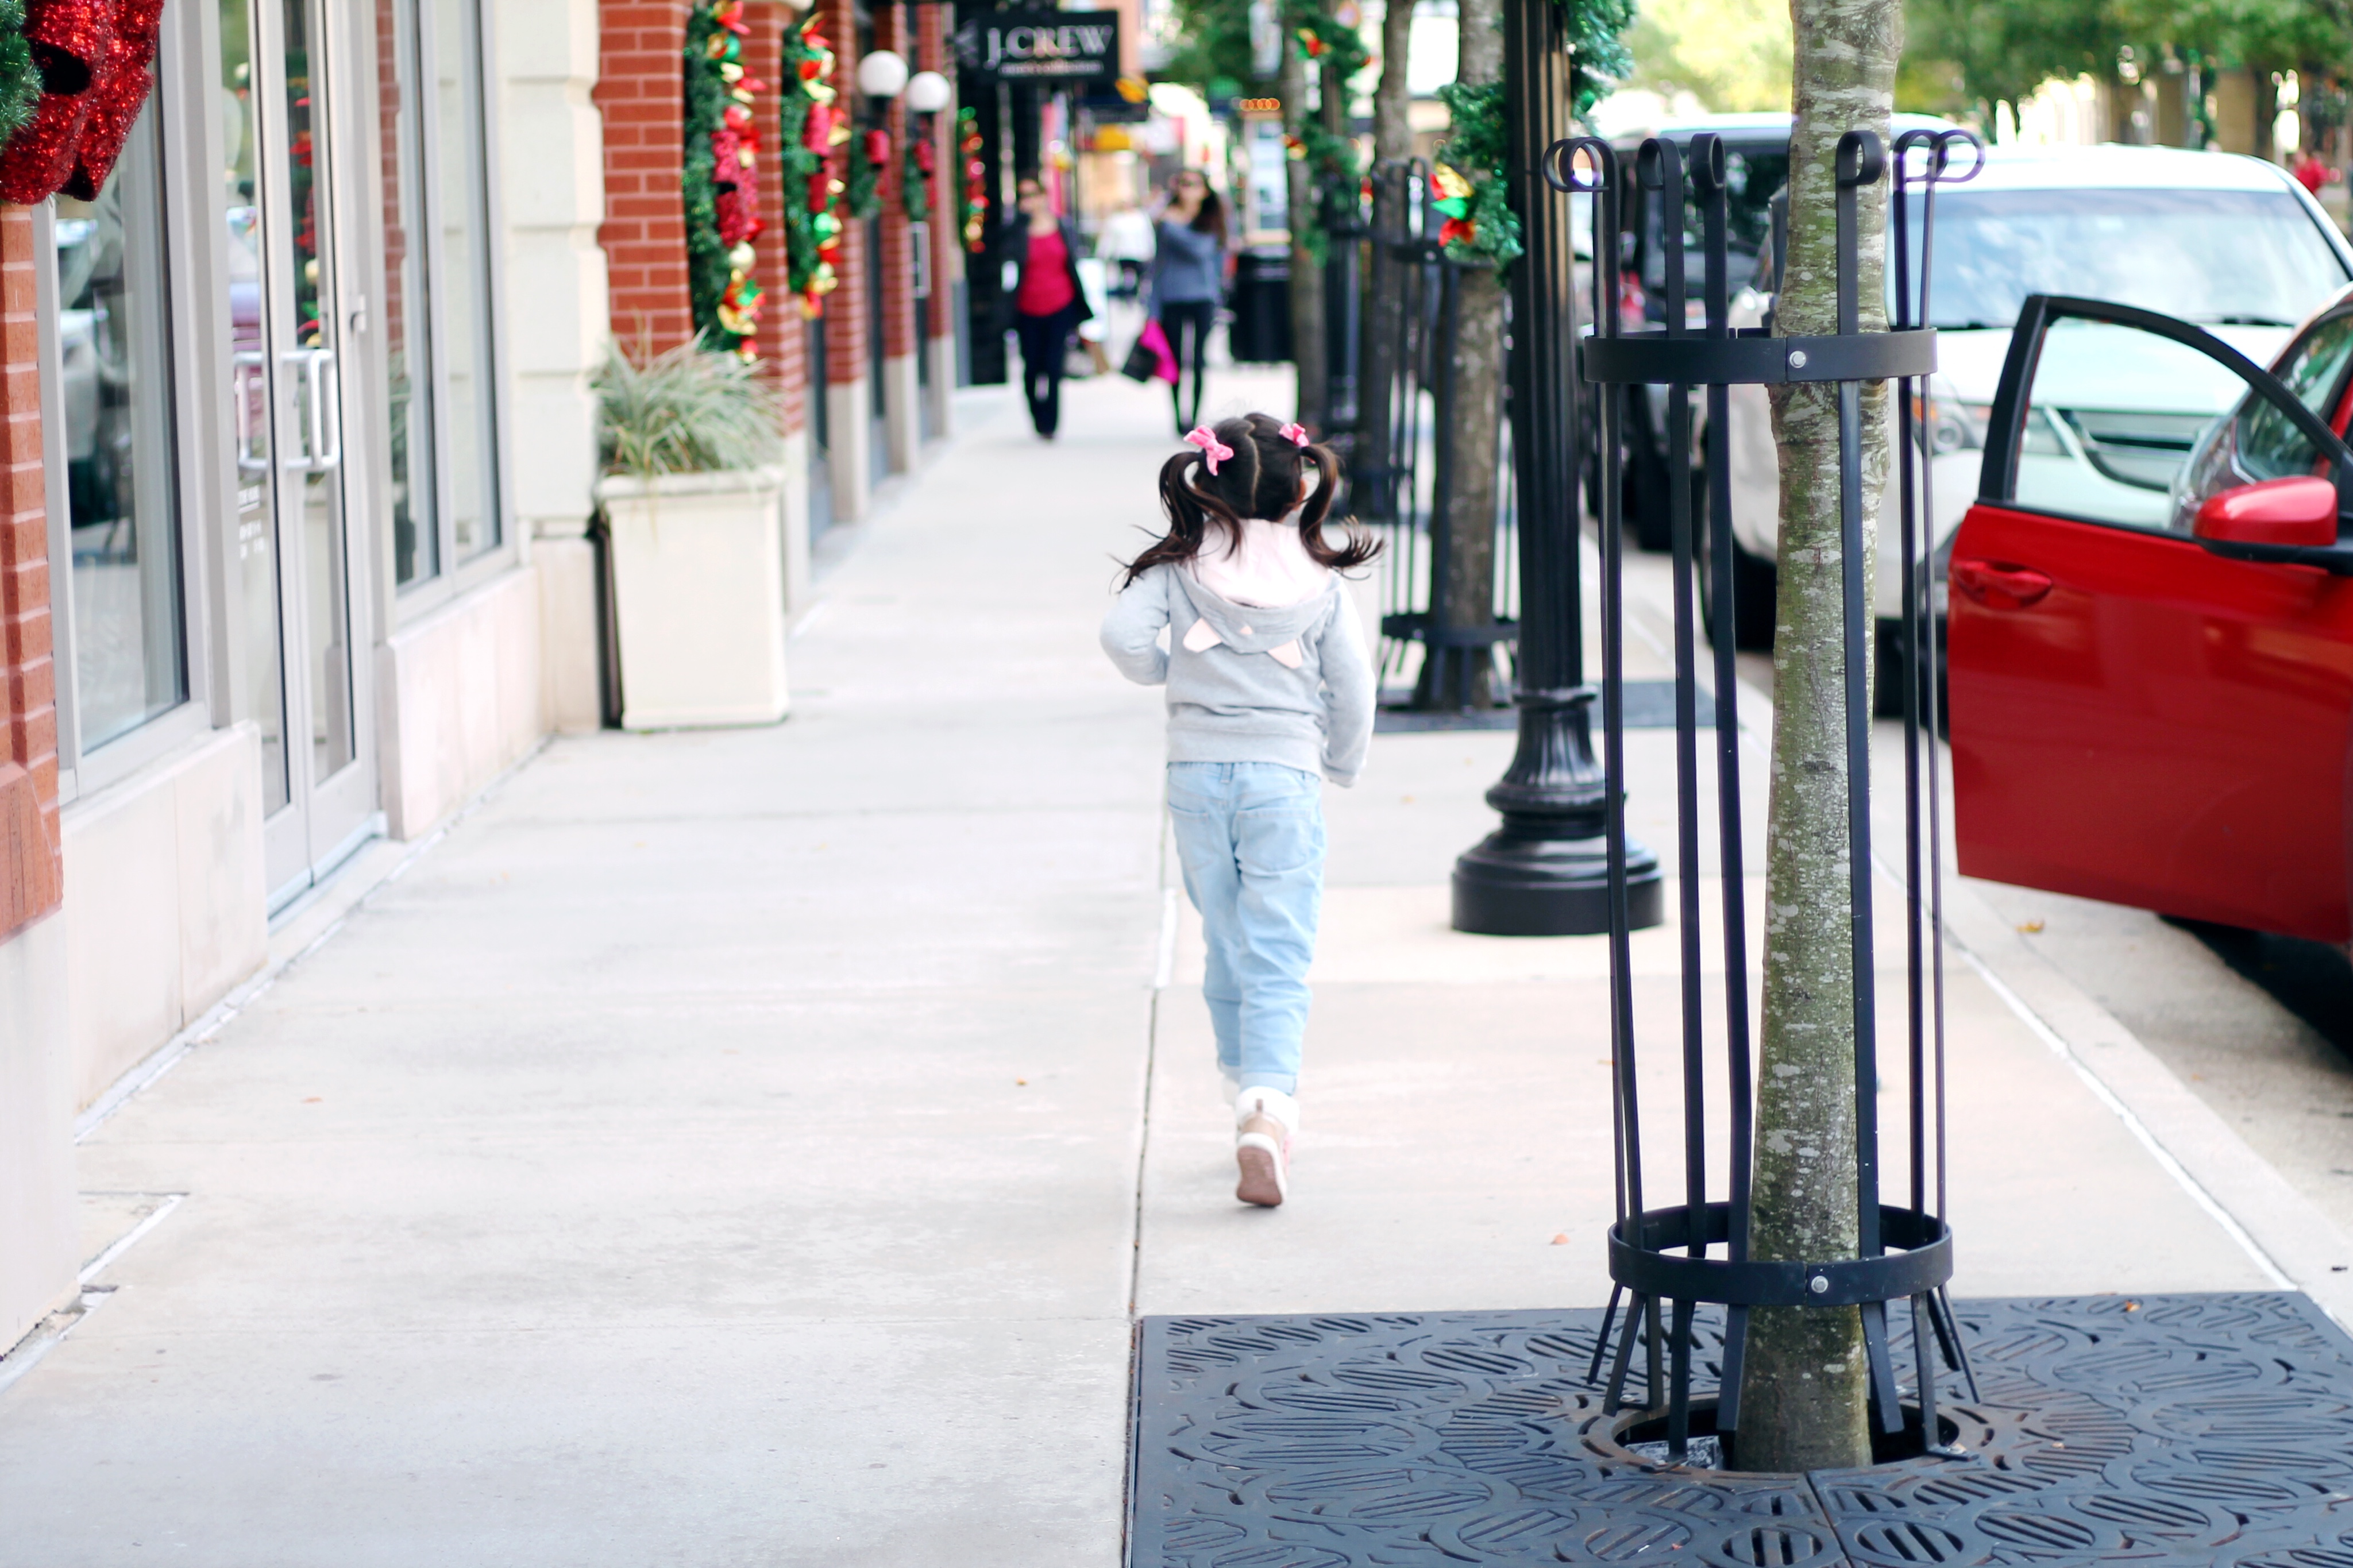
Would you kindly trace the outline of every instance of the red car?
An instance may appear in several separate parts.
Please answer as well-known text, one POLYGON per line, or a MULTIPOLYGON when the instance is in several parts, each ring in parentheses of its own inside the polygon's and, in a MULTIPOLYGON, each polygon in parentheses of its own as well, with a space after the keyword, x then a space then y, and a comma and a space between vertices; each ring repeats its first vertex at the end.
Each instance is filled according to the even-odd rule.
POLYGON ((2353 397, 2353 289, 2306 322, 2268 372, 2200 328, 2131 307, 2046 296, 2025 301, 1989 425, 1979 496, 1954 539, 1949 564, 1948 689, 1959 866, 1966 874, 2261 931, 2343 944, 2348 939, 2348 745, 2353 745, 2353 457, 2343 439, 2353 397), (2070 389, 2109 387, 2091 407, 2070 389))

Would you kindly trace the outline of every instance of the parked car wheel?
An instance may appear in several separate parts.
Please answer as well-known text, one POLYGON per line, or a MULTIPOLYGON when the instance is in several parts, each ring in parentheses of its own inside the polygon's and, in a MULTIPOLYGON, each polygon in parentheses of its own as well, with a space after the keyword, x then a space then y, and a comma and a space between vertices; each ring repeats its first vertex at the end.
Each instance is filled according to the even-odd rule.
MULTIPOLYGON (((1733 634, 1735 647, 1745 651, 1770 651, 1774 638, 1778 573, 1774 563, 1752 555, 1734 539, 1731 568, 1733 634)), ((1715 610, 1710 530, 1704 525, 1709 503, 1704 468, 1694 472, 1693 486, 1695 522, 1694 535, 1703 618, 1710 638, 1714 638, 1715 610)))
POLYGON ((1669 471, 1660 438, 1651 426, 1641 398, 1630 399, 1630 416, 1625 422, 1621 503, 1623 518, 1639 549, 1661 553, 1672 548, 1669 471))

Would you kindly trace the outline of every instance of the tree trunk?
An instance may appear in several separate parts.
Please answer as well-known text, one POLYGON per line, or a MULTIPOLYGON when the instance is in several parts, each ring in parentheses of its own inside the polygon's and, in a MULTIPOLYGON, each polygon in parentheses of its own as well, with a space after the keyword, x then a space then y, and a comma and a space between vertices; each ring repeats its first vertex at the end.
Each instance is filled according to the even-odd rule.
MULTIPOLYGON (((1482 626, 1493 619, 1504 344, 1504 287, 1495 268, 1473 267, 1458 269, 1456 311, 1447 378, 1450 395, 1438 411, 1436 437, 1442 444, 1442 514, 1436 521, 1446 532, 1444 580, 1432 584, 1432 606, 1448 626, 1482 626)), ((1503 62, 1500 0, 1458 0, 1460 43, 1458 79, 1467 85, 1487 85, 1500 80, 1503 62)), ((1438 650, 1427 649, 1416 705, 1457 706, 1467 698, 1461 685, 1450 679, 1450 689, 1432 687, 1438 650)), ((1474 658, 1467 700, 1477 706, 1490 702, 1490 659, 1474 658)))
MULTIPOLYGON (((1848 780, 1836 384, 1791 383, 1770 393, 1781 470, 1774 728, 1767 844, 1766 947, 1757 1103, 1753 1256, 1762 1260, 1813 1262, 1857 1256, 1854 1041, 1850 876, 1869 873, 1847 863, 1848 780)), ((1835 145, 1847 129, 1872 129, 1887 143, 1902 24, 1901 0, 1793 0, 1795 76, 1788 254, 1775 329, 1785 336, 1836 331, 1835 145)), ((1745 1469, 1794 1471, 1868 1464, 1867 1370, 1859 1310, 1778 1308, 1752 1312, 1744 1372, 1736 1462, 1745 1469)), ((1859 296, 1863 331, 1884 329, 1884 181, 1862 193, 1859 296)), ((1863 387, 1864 568, 1868 584, 1876 508, 1889 463, 1884 384, 1863 387)))
POLYGON ((1356 432, 1352 456, 1352 476, 1359 514, 1388 520, 1397 516, 1390 447, 1393 384, 1401 346, 1405 278, 1402 262, 1381 249, 1381 235, 1402 232, 1410 194, 1401 171, 1386 176, 1380 164, 1409 159, 1412 148, 1408 83, 1413 0, 1389 0, 1382 25, 1382 73, 1373 98, 1373 205, 1360 322, 1356 432))
MULTIPOLYGON (((1287 164, 1288 217, 1290 242, 1289 291, 1292 348, 1296 378, 1295 419, 1322 439, 1328 423, 1323 266, 1308 248, 1305 239, 1314 220, 1315 194, 1311 172, 1304 160, 1293 158, 1287 164)), ((1285 124, 1296 129, 1311 112, 1308 73, 1297 45, 1285 30, 1280 85, 1285 124)))

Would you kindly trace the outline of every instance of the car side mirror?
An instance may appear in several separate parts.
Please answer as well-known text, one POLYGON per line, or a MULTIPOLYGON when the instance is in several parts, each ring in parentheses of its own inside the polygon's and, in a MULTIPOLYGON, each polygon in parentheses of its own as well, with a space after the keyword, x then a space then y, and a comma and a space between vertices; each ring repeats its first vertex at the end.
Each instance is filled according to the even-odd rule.
POLYGON ((2338 537, 2338 498, 2336 485, 2327 479, 2312 476, 2292 476, 2225 489, 2207 498, 2196 513, 2191 534, 2200 542, 2224 545, 2320 548, 2335 546, 2338 537))

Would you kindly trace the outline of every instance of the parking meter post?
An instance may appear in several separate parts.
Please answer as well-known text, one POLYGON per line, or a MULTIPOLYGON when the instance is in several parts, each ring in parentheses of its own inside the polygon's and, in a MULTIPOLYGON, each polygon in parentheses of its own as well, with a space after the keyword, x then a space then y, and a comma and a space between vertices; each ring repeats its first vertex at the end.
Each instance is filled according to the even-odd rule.
MULTIPOLYGON (((1504 0, 1507 191, 1522 226, 1524 254, 1510 268, 1512 326, 1506 369, 1521 552, 1521 605, 1514 672, 1519 738, 1513 761, 1485 797, 1503 819, 1497 830, 1458 859, 1452 877, 1452 925, 1461 931, 1504 935, 1592 934, 1611 929, 1611 876, 1608 848, 1609 790, 1592 742, 1597 690, 1584 682, 1578 532, 1578 460, 1575 371, 1577 332, 1573 251, 1567 205, 1547 188, 1541 166, 1547 149, 1572 130, 1568 100, 1568 59, 1560 10, 1546 0, 1504 0)), ((1662 919, 1662 888, 1656 857, 1636 844, 1628 847, 1624 893, 1634 925, 1654 925, 1662 919)))

